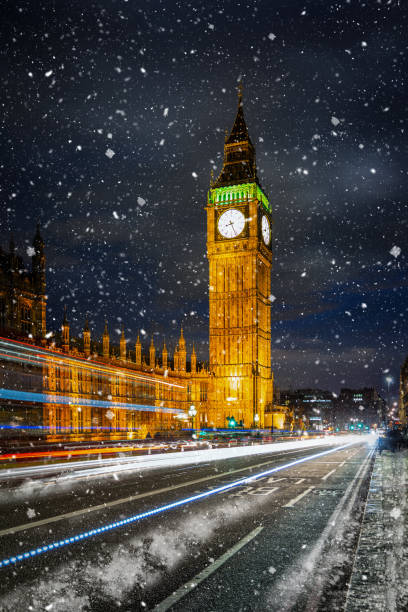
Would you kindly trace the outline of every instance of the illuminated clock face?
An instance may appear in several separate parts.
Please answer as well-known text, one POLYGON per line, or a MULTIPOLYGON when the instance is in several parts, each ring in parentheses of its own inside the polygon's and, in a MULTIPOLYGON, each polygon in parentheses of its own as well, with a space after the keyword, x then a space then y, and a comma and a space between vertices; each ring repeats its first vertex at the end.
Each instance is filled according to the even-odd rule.
POLYGON ((219 218, 218 223, 218 229, 221 235, 226 238, 235 238, 241 234, 245 226, 245 219, 244 214, 240 211, 236 209, 229 209, 222 214, 219 218))
POLYGON ((269 245, 271 237, 271 233, 270 224, 268 218, 264 215, 262 218, 261 225, 262 235, 265 245, 269 245))

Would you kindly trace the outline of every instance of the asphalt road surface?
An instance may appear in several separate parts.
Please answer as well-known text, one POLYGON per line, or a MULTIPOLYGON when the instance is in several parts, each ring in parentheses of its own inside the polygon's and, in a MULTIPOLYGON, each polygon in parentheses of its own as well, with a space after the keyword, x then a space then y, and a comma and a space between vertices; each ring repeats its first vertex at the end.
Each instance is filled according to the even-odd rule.
POLYGON ((25 554, 25 559, 0 567, 1 583, 0 609, 6 611, 35 610, 68 611, 151 610, 162 611, 331 610, 342 609, 346 595, 372 461, 372 449, 363 437, 346 448, 312 444, 306 448, 283 450, 275 448, 268 453, 155 469, 140 469, 59 482, 48 481, 2 484, 0 491, 0 560, 5 560, 25 554))

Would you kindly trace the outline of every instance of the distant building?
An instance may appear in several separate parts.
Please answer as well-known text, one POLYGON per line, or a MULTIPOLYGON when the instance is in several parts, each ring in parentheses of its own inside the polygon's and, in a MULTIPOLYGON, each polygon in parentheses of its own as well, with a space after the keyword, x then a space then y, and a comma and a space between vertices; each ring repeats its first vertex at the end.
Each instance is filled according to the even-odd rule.
POLYGON ((401 368, 400 373, 400 379, 399 402, 399 419, 404 425, 408 425, 408 356, 404 362, 401 368))
POLYGON ((309 429, 323 429, 330 428, 343 430, 351 427, 356 429, 368 426, 381 425, 385 419, 385 402, 374 388, 352 389, 343 388, 338 396, 332 392, 318 389, 300 389, 293 391, 280 391, 280 403, 290 406, 294 409, 297 416, 303 418, 309 429))
POLYGON ((386 405, 385 401, 379 394, 375 388, 369 388, 365 387, 361 389, 351 389, 345 388, 341 389, 337 402, 336 411, 336 421, 342 426, 357 424, 361 424, 365 427, 381 426, 385 422, 386 405))
POLYGON ((294 391, 290 390, 280 390, 280 403, 289 406, 294 410, 295 418, 300 419, 305 425, 307 429, 311 429, 322 430, 331 427, 333 422, 335 406, 335 397, 333 393, 329 391, 317 389, 299 389, 294 391))

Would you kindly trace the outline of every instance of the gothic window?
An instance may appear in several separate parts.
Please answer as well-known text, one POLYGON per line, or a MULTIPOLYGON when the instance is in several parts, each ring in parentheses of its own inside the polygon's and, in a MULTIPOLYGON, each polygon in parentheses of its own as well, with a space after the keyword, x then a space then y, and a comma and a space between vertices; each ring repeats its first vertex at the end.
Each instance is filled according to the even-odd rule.
POLYGON ((6 306, 4 298, 2 298, 4 297, 0 298, 0 328, 4 328, 6 325, 6 306))
POLYGON ((27 334, 31 333, 32 327, 31 314, 31 310, 28 306, 24 305, 21 309, 21 331, 27 334))
POLYGON ((200 401, 203 402, 207 401, 207 384, 203 382, 201 382, 200 385, 200 401))

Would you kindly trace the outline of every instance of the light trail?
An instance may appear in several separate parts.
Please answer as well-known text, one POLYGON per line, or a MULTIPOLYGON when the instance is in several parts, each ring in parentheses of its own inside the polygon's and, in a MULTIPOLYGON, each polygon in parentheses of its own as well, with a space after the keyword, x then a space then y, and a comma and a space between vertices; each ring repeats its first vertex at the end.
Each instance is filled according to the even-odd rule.
POLYGON ((160 407, 150 405, 136 404, 121 402, 89 399, 81 396, 76 397, 34 392, 26 392, 17 390, 0 388, 0 399, 4 399, 27 402, 79 406, 90 406, 104 408, 124 408, 128 410, 151 412, 161 412, 173 414, 184 414, 183 410, 174 408, 160 407))
POLYGON ((112 374, 116 376, 124 376, 128 379, 139 380, 152 383, 159 383, 166 386, 184 389, 186 386, 143 374, 138 373, 130 369, 120 365, 120 369, 114 368, 96 360, 92 360, 84 358, 68 356, 58 352, 21 342, 15 341, 0 337, 0 345, 5 352, 0 354, 0 356, 13 361, 21 361, 38 365, 51 364, 55 363, 66 368, 76 366, 82 369, 95 371, 107 375, 112 374), (33 358, 37 360, 33 362, 33 358))
MULTIPOLYGON (((133 447, 105 447, 91 448, 79 450, 46 451, 45 451, 14 453, 10 453, 0 456, 0 461, 3 461, 13 459, 38 458, 51 457, 67 457, 85 455, 98 454, 117 453, 133 451, 145 451, 145 449, 132 446, 133 447)), ((152 447, 156 449, 160 447, 152 447)))
POLYGON ((69 538, 58 540, 37 548, 4 559, 0 561, 0 568, 6 567, 56 549, 90 538, 94 536, 141 520, 149 517, 157 515, 181 506, 190 503, 230 490, 255 481, 269 475, 283 470, 353 446, 357 442, 352 442, 341 446, 296 460, 282 466, 278 466, 262 472, 238 480, 205 492, 188 497, 129 517, 76 535, 69 538))

